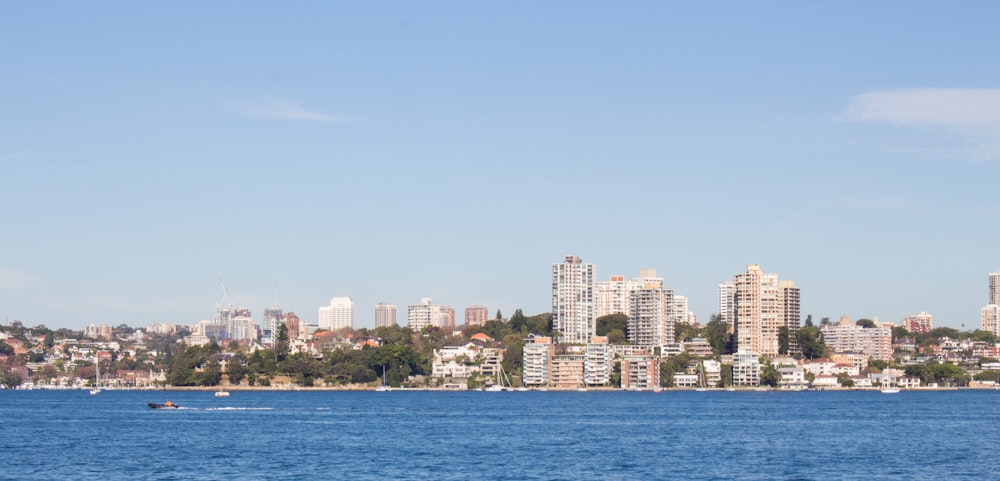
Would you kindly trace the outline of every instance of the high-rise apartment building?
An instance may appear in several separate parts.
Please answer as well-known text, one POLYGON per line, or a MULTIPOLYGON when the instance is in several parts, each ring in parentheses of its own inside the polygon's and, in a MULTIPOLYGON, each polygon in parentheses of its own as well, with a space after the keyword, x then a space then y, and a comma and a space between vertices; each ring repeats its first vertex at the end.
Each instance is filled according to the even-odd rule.
POLYGON ((989 273, 989 285, 988 304, 1000 305, 1000 271, 989 273))
POLYGON ((552 301, 553 329, 558 337, 557 341, 561 343, 586 343, 595 333, 595 311, 594 306, 595 272, 595 264, 583 263, 579 256, 565 256, 564 263, 552 264, 552 301))
POLYGON ((273 307, 265 308, 262 326, 262 336, 264 341, 268 343, 273 342, 273 338, 280 323, 283 322, 283 312, 281 308, 276 305, 273 307))
POLYGON ((456 318, 455 309, 451 306, 443 305, 439 307, 442 315, 442 321, 440 327, 449 331, 454 331, 456 324, 456 318))
POLYGON ((489 313, 487 308, 482 305, 472 305, 465 309, 464 319, 465 325, 484 325, 488 319, 489 313))
POLYGON ((994 304, 990 304, 982 308, 982 329, 985 331, 991 332, 1000 338, 1000 305, 994 304))
POLYGON ((642 269, 640 277, 631 281, 628 296, 629 309, 628 314, 628 339, 636 345, 653 347, 674 343, 674 290, 663 288, 663 279, 656 276, 656 271, 652 269, 642 269))
POLYGON ((692 325, 696 324, 693 313, 689 309, 689 304, 688 299, 684 296, 674 294, 673 299, 673 303, 672 314, 674 319, 674 323, 680 322, 687 323, 692 325))
POLYGON ((620 313, 627 314, 628 310, 628 292, 626 282, 623 275, 612 275, 608 281, 603 281, 595 282, 595 319, 608 315, 620 313))
POLYGON ((933 328, 933 316, 926 312, 920 312, 919 314, 906 316, 902 321, 902 325, 908 332, 919 333, 925 333, 931 331, 933 328))
POLYGON ((799 328, 800 291, 791 281, 778 282, 778 275, 764 273, 758 265, 749 265, 746 272, 734 276, 734 327, 738 352, 754 353, 765 356, 776 356, 779 352, 778 335, 782 327, 787 327, 790 331, 799 328))
POLYGON ((293 312, 289 312, 284 315, 284 320, 289 340, 301 339, 302 335, 302 324, 300 318, 293 312))
POLYGON ((348 297, 336 297, 331 300, 330 306, 324 306, 319 308, 319 315, 318 328, 334 331, 346 328, 353 329, 353 300, 348 297))
POLYGON ((376 305, 374 309, 375 327, 385 327, 397 325, 397 306, 387 303, 381 302, 376 305))
POLYGON ((718 312, 720 320, 724 321, 729 325, 731 329, 735 329, 735 284, 731 281, 725 281, 719 284, 718 293, 718 312))
POLYGON ((413 330, 418 332, 426 327, 450 328, 454 328, 454 310, 451 306, 433 304, 431 298, 421 298, 420 304, 412 305, 408 306, 407 318, 408 326, 413 330))

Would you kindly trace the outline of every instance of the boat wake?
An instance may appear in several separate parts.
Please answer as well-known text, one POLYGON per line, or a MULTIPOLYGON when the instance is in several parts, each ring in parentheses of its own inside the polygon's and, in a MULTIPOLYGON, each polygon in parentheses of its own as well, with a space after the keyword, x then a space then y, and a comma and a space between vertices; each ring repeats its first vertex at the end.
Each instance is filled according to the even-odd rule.
POLYGON ((215 407, 211 408, 202 408, 199 410, 212 411, 267 411, 274 410, 274 408, 268 407, 215 407))

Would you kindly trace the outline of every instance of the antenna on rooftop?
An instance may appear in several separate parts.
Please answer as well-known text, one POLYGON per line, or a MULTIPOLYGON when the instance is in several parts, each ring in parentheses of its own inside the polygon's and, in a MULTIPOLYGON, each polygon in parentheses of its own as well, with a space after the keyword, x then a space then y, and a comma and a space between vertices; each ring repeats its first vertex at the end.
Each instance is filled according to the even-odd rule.
POLYGON ((274 307, 277 308, 279 307, 278 296, 278 285, 276 281, 274 284, 274 307))

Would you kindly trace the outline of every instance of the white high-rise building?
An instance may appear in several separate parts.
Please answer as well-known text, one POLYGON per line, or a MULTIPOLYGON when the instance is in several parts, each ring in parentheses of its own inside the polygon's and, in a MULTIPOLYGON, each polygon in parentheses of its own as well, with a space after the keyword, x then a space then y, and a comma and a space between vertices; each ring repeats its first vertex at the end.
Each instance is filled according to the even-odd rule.
POLYGON ((725 281, 719 284, 718 311, 720 319, 728 324, 731 328, 735 328, 735 284, 731 281, 725 281))
POLYGON ((348 297, 336 297, 331 300, 330 306, 324 306, 319 308, 319 320, 318 325, 319 329, 324 329, 334 331, 346 328, 353 329, 353 300, 348 297))
POLYGON ((595 319, 608 315, 620 313, 627 314, 628 310, 628 289, 623 275, 612 275, 609 281, 600 281, 595 283, 595 319))
POLYGON ((563 263, 552 264, 552 302, 553 326, 558 342, 580 344, 588 342, 595 333, 595 313, 594 298, 596 269, 594 264, 583 263, 579 256, 566 256, 563 263))
POLYGON ((673 304, 672 315, 675 323, 678 322, 684 322, 693 325, 697 322, 693 320, 693 314, 689 310, 689 303, 687 297, 675 294, 673 297, 673 304))
POLYGON ((421 299, 420 304, 408 306, 407 319, 408 327, 417 332, 428 326, 445 328, 454 323, 454 310, 450 306, 438 305, 434 305, 431 298, 425 297, 421 299))
POLYGON ((374 307, 375 328, 382 327, 393 326, 397 325, 397 306, 388 303, 380 302, 374 307))

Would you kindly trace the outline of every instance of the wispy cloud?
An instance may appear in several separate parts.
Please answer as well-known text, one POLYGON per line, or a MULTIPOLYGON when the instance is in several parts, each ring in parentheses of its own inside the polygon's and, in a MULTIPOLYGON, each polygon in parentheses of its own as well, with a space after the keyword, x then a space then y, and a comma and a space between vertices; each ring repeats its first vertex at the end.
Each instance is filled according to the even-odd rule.
POLYGON ((1000 159, 1000 89, 949 89, 916 88, 908 89, 874 91, 861 94, 855 97, 839 118, 846 121, 884 124, 919 129, 923 132, 932 132, 937 143, 935 150, 948 157, 963 157, 978 161, 1000 159))
POLYGON ((28 155, 24 153, 0 153, 0 163, 5 162, 13 162, 27 159, 28 155))
POLYGON ((0 290, 17 290, 32 289, 36 288, 40 285, 40 281, 33 275, 20 271, 3 267, 0 267, 0 290))
POLYGON ((239 108, 244 115, 256 118, 276 120, 287 120, 321 122, 342 122, 348 120, 344 117, 308 109, 297 101, 285 99, 272 98, 254 102, 239 108))
POLYGON ((904 89, 900 90, 874 91, 856 96, 844 115, 847 120, 866 122, 877 122, 901 125, 1000 126, 1000 89, 904 89))

